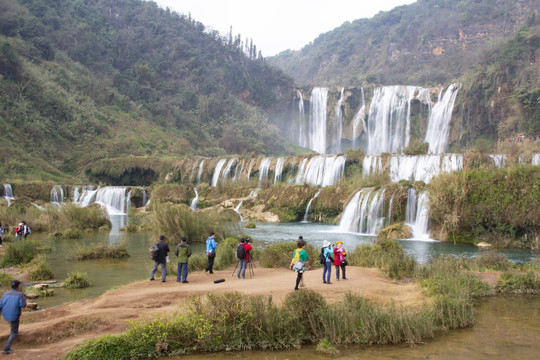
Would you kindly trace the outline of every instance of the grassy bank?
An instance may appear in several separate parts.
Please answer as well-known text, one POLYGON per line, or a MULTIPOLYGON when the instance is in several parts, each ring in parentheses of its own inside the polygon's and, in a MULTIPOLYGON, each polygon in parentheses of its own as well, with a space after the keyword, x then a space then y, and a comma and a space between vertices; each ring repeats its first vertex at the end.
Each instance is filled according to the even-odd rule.
MULTIPOLYGON (((420 266, 407 256, 398 243, 383 241, 377 244, 363 247, 348 255, 352 263, 363 261, 363 265, 393 270, 387 276, 409 276, 420 284, 429 298, 422 308, 406 309, 389 306, 382 307, 367 301, 358 294, 348 292, 340 302, 327 303, 321 295, 311 290, 302 290, 289 293, 281 305, 275 303, 271 296, 249 296, 235 292, 219 294, 211 293, 204 298, 194 297, 178 312, 131 323, 127 331, 118 335, 109 335, 85 342, 65 355, 64 359, 142 359, 161 356, 177 356, 191 353, 255 349, 273 350, 298 348, 304 344, 316 344, 337 345, 417 343, 434 336, 436 331, 473 326, 475 298, 492 295, 499 291, 504 292, 537 293, 540 288, 540 279, 537 273, 512 273, 502 276, 496 290, 466 269, 482 270, 507 267, 507 260, 493 253, 468 262, 461 258, 435 257, 430 263, 420 266)), ((258 255, 267 262, 279 266, 284 258, 289 263, 294 243, 286 243, 279 246, 269 246, 258 255)), ((222 251, 227 252, 234 249, 235 239, 227 239, 223 244, 222 251)), ((230 257, 222 253, 224 259, 230 257)))

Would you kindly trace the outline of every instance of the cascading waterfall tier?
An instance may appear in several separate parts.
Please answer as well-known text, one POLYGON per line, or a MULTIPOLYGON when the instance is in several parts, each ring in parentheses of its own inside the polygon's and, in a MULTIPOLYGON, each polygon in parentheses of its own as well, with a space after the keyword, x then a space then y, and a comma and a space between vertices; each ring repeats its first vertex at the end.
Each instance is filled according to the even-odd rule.
MULTIPOLYGON (((493 161, 495 165, 497 168, 501 168, 505 166, 507 155, 505 154, 496 154, 492 155, 489 155, 489 156, 493 161)), ((534 158, 533 159, 534 161, 534 158)))
POLYGON ((220 177, 221 171, 227 160, 228 159, 220 159, 217 164, 212 178, 211 186, 214 187, 218 185, 218 182, 220 177))
POLYGON ((50 202, 55 205, 60 206, 60 204, 64 202, 64 191, 61 185, 54 185, 51 190, 50 195, 50 202))
POLYGON ((277 159, 276 164, 274 175, 274 184, 281 182, 282 178, 283 167, 285 159, 282 157, 281 157, 277 159))
POLYGON ((384 203, 384 189, 378 190, 371 188, 367 188, 359 191, 354 195, 347 205, 342 215, 339 227, 339 231, 346 232, 350 232, 374 235, 383 228, 385 218, 383 217, 384 203))
POLYGON ((195 196, 191 203, 190 207, 192 210, 196 210, 198 205, 199 197, 198 189, 196 187, 193 189, 195 193, 195 196))
POLYGON ((4 184, 4 197, 8 203, 8 207, 9 207, 12 200, 15 200, 11 184, 4 184))
POLYGON ((425 183, 429 183, 433 177, 445 172, 451 172, 461 170, 463 167, 463 156, 459 154, 447 154, 443 155, 399 156, 398 155, 392 156, 390 163, 390 178, 392 182, 398 182, 399 180, 418 181, 424 181, 425 183))
POLYGON ((259 184, 261 184, 263 180, 268 180, 268 175, 270 166, 272 159, 270 158, 264 158, 261 162, 259 169, 259 184))
POLYGON ((310 97, 311 111, 311 115, 309 121, 307 141, 307 147, 321 154, 325 154, 327 147, 327 100, 328 88, 314 88, 310 97))
POLYGON ((433 154, 441 154, 445 152, 448 144, 449 131, 453 108, 459 88, 456 84, 450 84, 441 100, 442 89, 440 93, 438 101, 431 110, 427 129, 425 139, 424 141, 429 144, 428 153, 433 154))
POLYGON ((429 194, 427 191, 423 192, 417 197, 416 190, 411 187, 408 191, 406 214, 406 224, 410 226, 412 230, 413 236, 412 238, 416 240, 431 241, 430 236, 430 232, 428 231, 429 219, 429 194))
POLYGON ((127 213, 128 207, 126 195, 126 187, 120 187, 109 186, 97 188, 96 191, 89 187, 84 190, 83 191, 77 204, 80 206, 85 207, 93 203, 96 203, 106 208, 109 215, 126 215, 127 213))
POLYGON ((332 186, 338 183, 342 177, 344 172, 346 156, 315 156, 308 160, 307 158, 303 159, 299 168, 296 178, 296 185, 301 185, 305 184, 325 187, 328 186, 332 186))
POLYGON ((307 222, 308 221, 308 217, 310 208, 313 201, 314 200, 318 197, 321 191, 319 188, 319 191, 312 197, 308 203, 304 216, 303 222, 307 222))

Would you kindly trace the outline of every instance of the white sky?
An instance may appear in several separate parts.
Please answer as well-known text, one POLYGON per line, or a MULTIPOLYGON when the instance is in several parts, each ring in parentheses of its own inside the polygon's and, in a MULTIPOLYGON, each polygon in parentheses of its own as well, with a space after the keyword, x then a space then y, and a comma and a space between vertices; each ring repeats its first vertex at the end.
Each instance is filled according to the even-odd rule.
POLYGON ((417 0, 262 0, 153 0, 159 5, 164 8, 168 7, 172 10, 182 14, 191 14, 192 18, 210 28, 217 30, 223 35, 228 34, 231 24, 234 36, 240 34, 243 40, 250 38, 265 57, 274 55, 288 49, 297 50, 308 44, 321 34, 329 31, 341 25, 345 22, 363 18, 369 18, 381 11, 386 11, 400 5, 413 3, 417 0))

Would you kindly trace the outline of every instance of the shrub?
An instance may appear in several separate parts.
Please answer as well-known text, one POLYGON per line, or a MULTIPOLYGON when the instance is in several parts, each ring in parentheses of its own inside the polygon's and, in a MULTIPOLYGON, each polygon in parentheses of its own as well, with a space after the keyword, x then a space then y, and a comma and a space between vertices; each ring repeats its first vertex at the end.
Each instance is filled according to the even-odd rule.
POLYGON ((78 229, 74 228, 69 228, 65 230, 64 230, 62 234, 62 237, 69 239, 77 239, 82 238, 82 234, 78 229))
POLYGON ((220 243, 216 250, 215 268, 218 270, 222 270, 237 262, 236 254, 236 250, 239 243, 239 240, 235 238, 227 238, 220 243))
POLYGON ((68 274, 68 278, 65 281, 63 287, 73 289, 78 288, 85 288, 90 286, 87 276, 87 273, 79 272, 75 271, 68 274))
POLYGON ((499 271, 509 270, 512 266, 512 263, 507 259, 506 255, 500 253, 495 250, 491 250, 487 251, 480 251, 474 259, 469 259, 466 263, 467 268, 478 271, 490 270, 499 271))
POLYGON ((189 258, 188 265, 188 270, 189 272, 194 271, 199 271, 203 270, 207 266, 208 260, 207 256, 204 254, 191 254, 193 255, 189 258))
POLYGON ((245 227, 249 229, 253 229, 256 228, 256 224, 252 222, 248 222, 245 227))
POLYGON ((348 255, 349 264, 354 266, 373 267, 377 267, 387 276, 394 279, 400 279, 402 274, 412 275, 416 267, 416 263, 413 258, 405 254, 400 244, 393 240, 385 240, 378 240, 376 244, 372 245, 359 245, 354 251, 348 255))
POLYGON ((130 257, 125 247, 113 247, 109 245, 101 243, 95 243, 87 247, 82 247, 78 249, 75 253, 75 259, 78 260, 101 259, 105 258, 110 259, 118 259, 130 257))
POLYGON ((3 272, 1 273, 0 274, 0 286, 7 287, 11 286, 11 282, 16 279, 11 275, 4 272, 3 272))
POLYGON ((52 269, 45 261, 42 257, 37 257, 30 263, 27 269, 28 273, 28 279, 34 281, 49 280, 54 279, 54 275, 52 269))
POLYGON ((540 294, 540 277, 535 271, 530 271, 526 273, 507 272, 503 273, 499 279, 497 285, 497 290, 500 292, 522 294, 540 294))
POLYGON ((4 247, 4 255, 0 263, 0 267, 18 266, 29 263, 38 254, 41 247, 41 244, 35 241, 29 240, 23 240, 6 244, 4 247))

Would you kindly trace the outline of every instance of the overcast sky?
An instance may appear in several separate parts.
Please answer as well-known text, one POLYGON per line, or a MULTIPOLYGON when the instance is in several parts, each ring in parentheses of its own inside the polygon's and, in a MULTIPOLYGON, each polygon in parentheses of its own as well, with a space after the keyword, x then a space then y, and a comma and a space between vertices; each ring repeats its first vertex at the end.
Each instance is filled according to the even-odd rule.
POLYGON ((381 11, 386 11, 400 5, 413 3, 417 0, 262 0, 153 0, 163 8, 168 7, 172 10, 186 15, 191 13, 192 18, 202 23, 207 27, 217 30, 223 35, 227 35, 232 25, 234 35, 240 34, 243 39, 250 38, 265 57, 274 55, 286 49, 298 50, 312 41, 320 34, 330 31, 347 21, 363 18, 369 18, 381 11))

